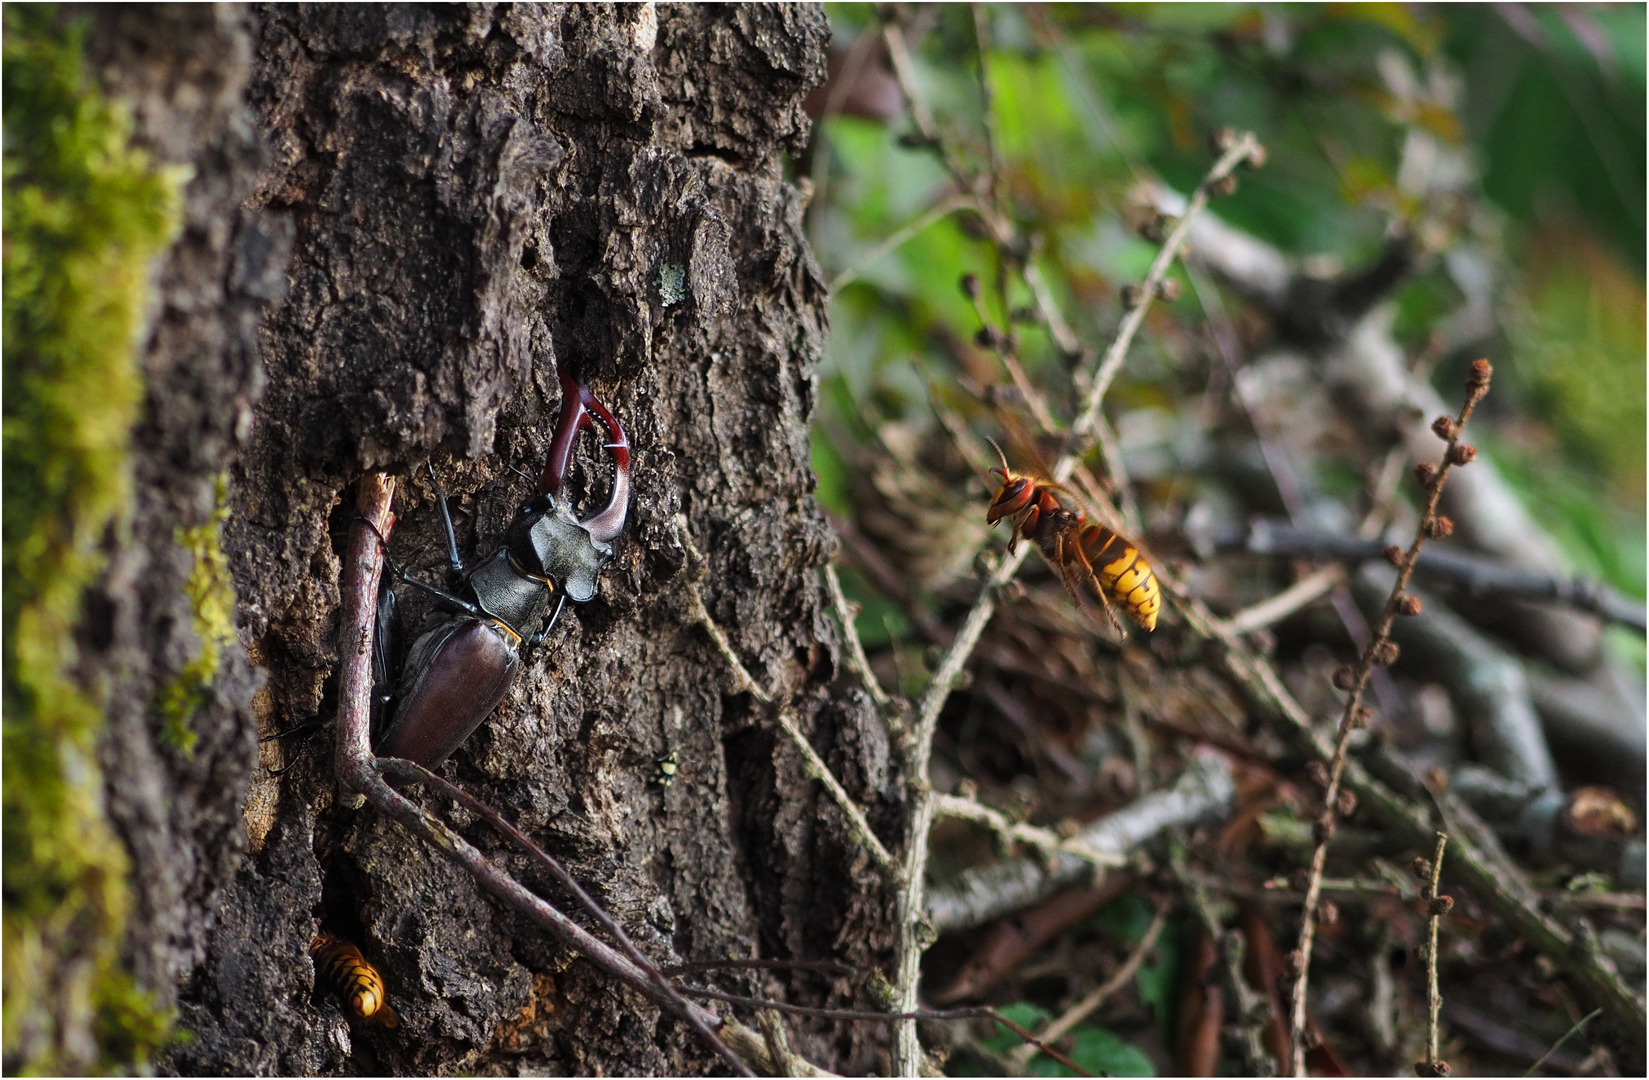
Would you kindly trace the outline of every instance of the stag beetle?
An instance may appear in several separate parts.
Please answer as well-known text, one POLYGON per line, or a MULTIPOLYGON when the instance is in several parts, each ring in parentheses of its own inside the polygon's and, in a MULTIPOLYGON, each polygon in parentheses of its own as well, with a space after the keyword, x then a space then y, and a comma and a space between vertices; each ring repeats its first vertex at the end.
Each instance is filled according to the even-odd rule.
POLYGON ((510 522, 501 547, 467 571, 460 556, 445 494, 430 467, 448 547, 450 591, 422 582, 390 563, 388 578, 407 583, 435 597, 453 616, 421 635, 411 647, 397 681, 392 674, 395 595, 387 580, 379 601, 378 636, 374 644, 374 751, 378 756, 406 758, 430 768, 445 760, 499 704, 519 667, 521 646, 536 646, 554 626, 567 600, 583 604, 595 595, 597 574, 613 554, 611 543, 624 528, 630 495, 630 446, 615 416, 584 386, 562 370, 563 408, 536 491, 510 522), (616 471, 607 506, 590 518, 577 520, 563 489, 579 432, 594 427, 591 412, 606 426, 616 471))

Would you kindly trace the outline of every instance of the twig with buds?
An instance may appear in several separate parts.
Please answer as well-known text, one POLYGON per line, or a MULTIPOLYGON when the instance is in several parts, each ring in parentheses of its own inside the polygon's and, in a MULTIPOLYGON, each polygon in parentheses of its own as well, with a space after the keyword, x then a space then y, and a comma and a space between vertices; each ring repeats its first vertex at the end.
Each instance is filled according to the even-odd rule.
POLYGON ((1398 648, 1391 638, 1391 629, 1397 615, 1416 616, 1422 607, 1418 598, 1405 592, 1420 550, 1426 540, 1443 538, 1453 532, 1453 523, 1436 511, 1450 468, 1472 462, 1476 450, 1459 438, 1475 407, 1488 392, 1493 369, 1487 360, 1475 360, 1468 372, 1466 401, 1458 417, 1441 416, 1433 423, 1433 431, 1448 443, 1440 465, 1421 463, 1415 467, 1415 476, 1428 496, 1414 539, 1406 551, 1393 545, 1383 553, 1399 570, 1371 641, 1357 664, 1341 667, 1334 675, 1335 686, 1349 693, 1340 721, 1321 811, 1316 824, 1316 840, 1302 914, 1299 941, 1291 960, 1297 974, 1293 988, 1290 1033, 1295 1076, 1304 1076, 1307 984, 1327 850, 1339 819, 1355 811, 1356 799, 1352 792, 1340 787, 1351 733, 1368 722, 1369 711, 1360 701, 1374 666, 1390 666, 1397 658, 1398 648))
POLYGON ((1445 833, 1438 832, 1434 857, 1429 861, 1417 856, 1412 865, 1416 876, 1429 879, 1422 895, 1428 906, 1428 942, 1426 948, 1426 958, 1428 978, 1428 1006, 1426 1059, 1415 1064, 1415 1075, 1438 1077, 1448 1075, 1449 1065, 1438 1057, 1439 1021, 1442 1001, 1438 973, 1438 940, 1441 917, 1452 909, 1453 901, 1451 897, 1439 895, 1439 888, 1443 858, 1448 838, 1445 833))

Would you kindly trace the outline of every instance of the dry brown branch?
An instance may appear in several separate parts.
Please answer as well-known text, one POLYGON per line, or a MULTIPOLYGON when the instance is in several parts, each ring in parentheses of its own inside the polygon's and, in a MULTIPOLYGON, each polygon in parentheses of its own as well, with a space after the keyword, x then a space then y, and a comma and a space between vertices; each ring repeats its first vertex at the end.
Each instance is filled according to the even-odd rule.
POLYGON ((1465 403, 1457 417, 1441 416, 1432 427, 1448 444, 1439 466, 1420 466, 1415 473, 1429 495, 1410 547, 1397 558, 1398 574, 1369 644, 1355 668, 1338 674, 1336 679, 1349 694, 1339 722, 1335 747, 1328 765, 1329 777, 1316 827, 1317 843, 1312 855, 1298 941, 1292 962, 1297 977, 1293 988, 1290 1031, 1291 1056, 1296 1076, 1305 1076, 1306 1005, 1310 963, 1317 922, 1317 910, 1328 847, 1341 814, 1350 812, 1341 806, 1340 790, 1351 733, 1364 724, 1361 698, 1376 664, 1387 667, 1396 658, 1397 646, 1391 640, 1391 629, 1401 609, 1409 610, 1406 588, 1420 550, 1427 539, 1448 535, 1453 525, 1437 514, 1437 504, 1452 468, 1472 461, 1476 450, 1460 442, 1460 434, 1479 401, 1487 394, 1493 369, 1486 360, 1478 360, 1471 366, 1465 403))
POLYGON ((1345 569, 1337 564, 1316 570, 1285 590, 1234 614, 1225 621, 1225 628, 1230 634, 1239 635, 1273 625, 1323 598, 1346 582, 1345 569))

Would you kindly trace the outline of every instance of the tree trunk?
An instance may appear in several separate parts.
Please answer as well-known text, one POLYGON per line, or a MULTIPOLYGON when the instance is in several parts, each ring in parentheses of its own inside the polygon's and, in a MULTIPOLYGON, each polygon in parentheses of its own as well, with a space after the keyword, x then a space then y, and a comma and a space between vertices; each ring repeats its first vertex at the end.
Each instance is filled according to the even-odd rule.
MULTIPOLYGON (((823 77, 827 27, 817 7, 671 8, 647 6, 293 7, 126 12, 105 17, 106 79, 139 102, 140 131, 174 159, 193 163, 185 233, 160 272, 161 304, 147 348, 148 416, 136 439, 136 524, 103 589, 110 639, 100 655, 126 673, 105 745, 111 810, 137 865, 129 954, 143 984, 172 995, 190 1035, 163 1062, 178 1073, 502 1072, 693 1073, 715 1060, 690 1032, 571 953, 395 825, 340 804, 331 775, 331 734, 266 746, 263 764, 298 763, 280 779, 266 775, 251 740, 334 712, 340 548, 354 479, 372 469, 402 476, 390 556, 414 574, 439 581, 445 552, 424 461, 449 491, 465 558, 492 552, 539 467, 560 405, 556 370, 570 370, 619 416, 635 450, 631 520, 592 602, 570 613, 526 659, 504 703, 441 770, 559 856, 657 961, 797 957, 885 967, 892 931, 874 872, 796 752, 747 695, 727 694, 727 667, 687 607, 688 544, 706 555, 705 604, 758 682, 793 699, 801 726, 885 836, 895 832, 902 804, 883 728, 863 694, 841 681, 818 573, 835 543, 812 497, 807 438, 824 340, 824 289, 801 230, 802 197, 783 177, 783 159, 808 139, 800 98, 823 77), (213 478, 229 466, 225 530, 241 646, 267 678, 263 688, 233 642, 190 726, 193 752, 159 743, 152 699, 199 649, 183 587, 192 565, 178 532, 211 521, 213 478), (399 1030, 354 1023, 316 980, 307 947, 318 928, 354 941, 384 973, 399 1030), (674 786, 650 784, 656 761, 674 750, 681 766, 674 786)), ((859 1025, 791 1024, 794 1048, 826 1067, 873 1070, 881 1033, 859 1025)), ((846 977, 744 974, 724 986, 814 1004, 867 1006, 871 998, 846 977)), ((566 901, 487 828, 425 798, 489 855, 559 904, 566 901)), ((605 456, 586 439, 573 484, 586 503, 606 493, 605 456)), ((408 595, 402 618, 413 629, 427 607, 408 595)))

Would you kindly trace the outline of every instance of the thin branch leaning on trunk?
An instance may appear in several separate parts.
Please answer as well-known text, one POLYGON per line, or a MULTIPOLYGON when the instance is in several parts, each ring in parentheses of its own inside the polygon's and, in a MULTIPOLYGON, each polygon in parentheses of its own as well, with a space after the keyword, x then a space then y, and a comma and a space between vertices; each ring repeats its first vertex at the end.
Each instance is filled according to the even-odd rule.
POLYGON ((337 725, 336 776, 341 789, 360 795, 377 810, 425 840, 476 879, 479 884, 539 924, 597 966, 687 1024, 740 1075, 754 1076, 747 1065, 715 1032, 725 1026, 722 1017, 681 999, 653 964, 640 965, 596 937, 500 869, 444 823, 388 785, 381 774, 390 759, 377 759, 370 749, 371 668, 378 594, 384 563, 384 542, 395 520, 391 508, 395 487, 394 477, 381 473, 366 475, 359 484, 358 507, 360 515, 350 531, 348 559, 340 583, 342 604, 337 725))
POLYGON ((1439 466, 1421 465, 1416 468, 1416 477, 1427 491, 1427 502, 1409 550, 1388 549, 1388 557, 1397 565, 1398 575, 1374 631, 1373 639, 1354 668, 1342 668, 1335 676, 1336 683, 1349 692, 1339 723, 1334 751, 1328 765, 1329 777, 1316 827, 1317 843, 1311 859, 1298 944, 1290 959, 1295 979, 1292 994, 1290 1026, 1291 1057, 1295 1076, 1305 1076, 1306 1003, 1310 959, 1316 931, 1317 911, 1328 848, 1339 818, 1354 809, 1355 797, 1342 806, 1341 780, 1351 733, 1366 722, 1368 713, 1360 701, 1375 665, 1388 666, 1396 659, 1397 647, 1390 639, 1391 627, 1399 614, 1419 614, 1419 600, 1404 593, 1420 550, 1427 538, 1440 538, 1452 532, 1452 522, 1436 513, 1438 502, 1452 466, 1468 464, 1475 455, 1475 449, 1460 442, 1460 434, 1475 408, 1488 391, 1493 367, 1484 359, 1471 364, 1465 403, 1457 417, 1440 416, 1432 427, 1448 444, 1439 466))

